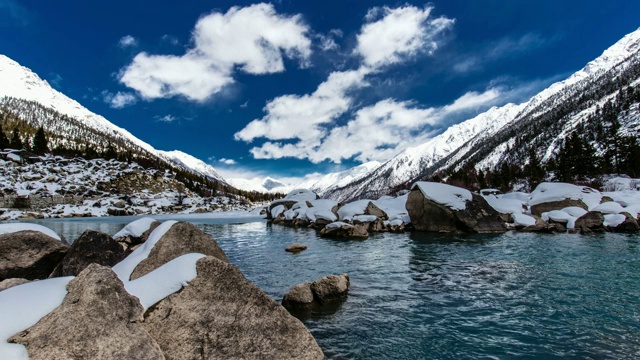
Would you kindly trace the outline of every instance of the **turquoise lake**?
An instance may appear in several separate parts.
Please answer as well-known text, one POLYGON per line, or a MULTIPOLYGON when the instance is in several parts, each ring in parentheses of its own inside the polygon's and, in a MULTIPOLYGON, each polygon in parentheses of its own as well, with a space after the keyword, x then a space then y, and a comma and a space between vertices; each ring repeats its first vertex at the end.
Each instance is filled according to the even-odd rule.
MULTIPOLYGON (((606 234, 587 236, 568 234, 547 235, 512 233, 494 236, 459 236, 421 233, 375 234, 367 241, 339 241, 320 238, 314 230, 286 228, 261 221, 235 224, 233 219, 210 219, 200 217, 189 220, 214 237, 233 263, 238 266, 247 278, 279 302, 291 286, 332 274, 348 273, 351 281, 349 297, 337 310, 313 314, 302 319, 329 359, 611 359, 640 358, 640 235, 606 234), (304 242, 309 248, 297 256, 283 251, 291 242, 304 242)), ((114 234, 132 218, 106 218, 45 221, 39 221, 73 241, 86 228, 114 234)))

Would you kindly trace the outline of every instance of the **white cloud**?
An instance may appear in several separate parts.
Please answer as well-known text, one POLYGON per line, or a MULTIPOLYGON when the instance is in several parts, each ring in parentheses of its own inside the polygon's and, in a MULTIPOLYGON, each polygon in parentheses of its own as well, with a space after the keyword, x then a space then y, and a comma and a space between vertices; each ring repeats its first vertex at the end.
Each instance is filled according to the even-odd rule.
POLYGON ((313 141, 322 137, 325 131, 321 126, 330 123, 350 109, 353 100, 348 95, 349 91, 366 86, 364 79, 366 71, 362 70, 338 72, 332 73, 326 81, 319 85, 314 93, 306 95, 284 95, 271 100, 264 109, 266 114, 263 118, 254 120, 235 135, 236 140, 250 142, 257 138, 264 137, 272 140, 293 139, 299 139, 305 141, 313 141))
POLYGON ((277 14, 273 5, 261 3, 242 8, 233 7, 223 14, 215 12, 200 18, 196 24, 192 36, 193 46, 183 56, 165 55, 138 54, 130 65, 120 71, 119 78, 122 83, 138 92, 143 97, 148 99, 181 96, 194 101, 202 101, 219 92, 226 86, 234 82, 233 75, 234 71, 240 71, 251 74, 266 74, 284 71, 284 57, 298 60, 302 66, 306 66, 311 53, 311 41, 306 34, 310 31, 299 15, 289 16, 277 14))
POLYGON ((138 40, 132 36, 130 35, 126 35, 121 38, 118 43, 121 48, 134 47, 138 46, 138 40))
POLYGON ((218 160, 220 162, 227 165, 233 165, 238 163, 235 160, 231 159, 222 158, 218 160))
POLYGON ((167 115, 155 117, 157 121, 168 123, 170 123, 176 121, 177 119, 176 117, 170 114, 167 114, 167 115))
POLYGON ((365 18, 368 22, 362 28, 357 38, 358 43, 355 52, 362 56, 364 65, 376 68, 401 62, 406 58, 422 53, 430 54, 438 48, 437 40, 443 31, 451 27, 455 21, 444 17, 436 18, 430 18, 432 7, 419 8, 409 5, 393 9, 386 7, 380 7, 371 9, 365 18))
POLYGON ((136 103, 138 99, 134 94, 125 92, 118 92, 114 94, 106 90, 101 93, 103 101, 113 108, 120 109, 125 107, 136 103))

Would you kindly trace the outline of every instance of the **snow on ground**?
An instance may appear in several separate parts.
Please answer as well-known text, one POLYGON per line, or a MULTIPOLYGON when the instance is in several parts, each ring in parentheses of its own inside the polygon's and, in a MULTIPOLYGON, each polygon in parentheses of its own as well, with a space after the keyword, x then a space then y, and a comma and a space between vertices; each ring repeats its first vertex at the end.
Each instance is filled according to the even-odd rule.
POLYGON ((40 232, 48 236, 58 240, 61 240, 60 236, 50 229, 44 226, 36 224, 26 223, 5 223, 0 225, 0 235, 4 234, 17 232, 22 231, 35 231, 40 232))
POLYGON ((428 199, 457 211, 466 209, 466 202, 472 200, 472 196, 471 192, 465 189, 446 184, 431 182, 418 182, 413 185, 413 188, 418 187, 424 196, 428 199))
POLYGON ((590 210, 600 204, 602 196, 600 192, 592 188, 565 183, 558 183, 542 182, 531 194, 530 205, 535 205, 548 202, 561 201, 567 199, 582 200, 590 210))
POLYGON ((124 282, 128 282, 130 278, 131 274, 139 263, 148 257, 149 254, 155 245, 160 239, 177 221, 170 220, 162 223, 150 234, 148 240, 141 246, 132 252, 129 256, 112 268, 119 278, 124 282))
POLYGON ((66 286, 73 277, 62 277, 31 282, 0 291, 0 359, 29 359, 26 349, 23 345, 7 343, 8 338, 31 327, 61 304, 67 293, 66 286))
POLYGON ((112 237, 116 239, 129 236, 138 238, 142 236, 142 234, 150 228, 152 224, 155 220, 149 217, 145 217, 132 222, 127 225, 121 230, 112 237))
POLYGON ((124 281, 125 289, 132 295, 136 296, 140 301, 145 311, 159 301, 179 290, 186 285, 197 276, 196 265, 196 261, 206 256, 198 253, 190 253, 176 258, 163 265, 146 275, 131 281, 124 281))

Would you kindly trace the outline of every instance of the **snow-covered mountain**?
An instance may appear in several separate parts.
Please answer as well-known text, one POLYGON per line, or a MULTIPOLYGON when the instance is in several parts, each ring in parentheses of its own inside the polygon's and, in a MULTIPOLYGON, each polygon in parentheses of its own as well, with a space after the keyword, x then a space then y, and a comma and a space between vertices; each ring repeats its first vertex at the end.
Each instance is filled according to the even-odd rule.
POLYGON ((233 186, 236 188, 247 191, 252 191, 264 193, 287 193, 295 188, 295 185, 287 184, 271 177, 256 177, 251 179, 237 178, 230 178, 226 180, 233 186))
POLYGON ((45 130, 64 137, 70 132, 70 128, 79 124, 95 132, 137 148, 141 149, 162 160, 214 181, 224 181, 214 168, 200 160, 192 156, 179 151, 168 152, 157 150, 150 145, 134 136, 128 131, 113 124, 103 117, 92 112, 77 102, 51 87, 47 81, 40 78, 37 74, 4 55, 0 55, 0 98, 8 97, 36 102, 44 107, 72 118, 76 122, 70 121, 67 128, 58 124, 57 128, 45 128, 45 130))
MULTIPOLYGON (((524 103, 518 105, 512 104, 492 108, 486 112, 451 127, 422 145, 407 149, 371 172, 370 176, 355 180, 325 192, 325 196, 341 200, 375 196, 414 181, 427 178, 439 172, 446 173, 470 165, 478 169, 494 168, 504 161, 522 160, 529 148, 534 148, 543 160, 553 154, 566 136, 571 133, 577 124, 583 122, 604 102, 614 97, 623 83, 640 83, 640 29, 627 35, 583 68, 564 80, 553 84, 524 103)), ((639 129, 638 117, 633 111, 622 119, 623 132, 632 133, 639 129)))

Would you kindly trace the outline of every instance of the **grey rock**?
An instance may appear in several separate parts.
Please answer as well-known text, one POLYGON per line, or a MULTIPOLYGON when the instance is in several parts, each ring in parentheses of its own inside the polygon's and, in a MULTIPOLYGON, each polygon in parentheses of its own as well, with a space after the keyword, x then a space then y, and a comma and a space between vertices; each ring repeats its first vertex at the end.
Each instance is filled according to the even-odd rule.
POLYGON ((466 202, 466 208, 463 210, 455 210, 425 198, 422 192, 419 188, 414 188, 409 194, 406 206, 408 212, 413 226, 417 231, 455 233, 501 233, 506 231, 506 228, 499 213, 489 205, 483 197, 477 194, 472 194, 472 200, 466 202))
POLYGON ((307 249, 307 246, 303 244, 299 243, 292 243, 292 244, 288 246, 285 250, 285 251, 293 253, 298 253, 303 251, 307 249))
POLYGON ((296 285, 289 290, 283 297, 282 304, 285 308, 310 307, 314 305, 314 295, 311 289, 311 283, 302 283, 296 285))
POLYGON ((531 206, 531 214, 539 216, 545 212, 549 212, 555 210, 560 210, 566 207, 580 207, 586 210, 588 210, 587 206, 582 200, 566 199, 564 200, 547 202, 534 205, 531 206))
POLYGON ((187 222, 178 222, 171 227, 158 241, 153 248, 146 259, 140 262, 133 272, 130 279, 134 280, 147 274, 174 259, 182 255, 193 253, 198 253, 213 256, 225 262, 229 262, 228 258, 214 239, 192 224, 187 222))
POLYGON ((368 239, 369 235, 367 229, 369 225, 363 224, 356 224, 352 225, 348 224, 337 227, 324 227, 320 232, 321 237, 329 238, 342 239, 356 239, 361 240, 368 239))
POLYGON ((365 214, 368 215, 373 215, 383 220, 387 220, 388 216, 385 212, 372 202, 370 201, 367 206, 365 210, 365 214))
POLYGON ((310 286, 310 287, 315 297, 320 304, 323 304, 342 299, 347 296, 348 291, 350 284, 349 276, 346 273, 341 275, 330 275, 315 281, 310 286))
POLYGON ((30 282, 30 280, 19 278, 9 278, 11 279, 6 279, 2 281, 0 281, 0 291, 6 290, 6 289, 26 283, 30 282))
POLYGON ((579 232, 584 234, 588 234, 594 232, 601 232, 605 230, 603 223, 604 223, 604 217, 602 213, 595 211, 589 211, 575 221, 575 229, 579 232))
POLYGON ((41 279, 45 279, 54 269, 64 257, 68 250, 68 246, 57 240, 37 231, 22 231, 18 232, 0 235, 0 281, 9 278, 22 278, 30 280, 41 279))
POLYGON ((30 359, 164 359, 164 355, 156 342, 145 330, 140 323, 143 313, 143 309, 137 298, 127 293, 122 283, 110 268, 92 264, 67 284, 68 293, 61 305, 44 317, 33 326, 9 339, 9 342, 22 344, 26 346, 30 359))
POLYGON ((151 335, 160 345, 167 359, 211 359, 215 358, 256 359, 323 359, 324 355, 311 334, 301 322, 292 316, 281 306, 247 280, 235 266, 213 257, 209 256, 196 261, 197 275, 186 287, 162 300, 147 311, 143 325, 151 335))
POLYGON ((76 276, 89 265, 94 263, 100 265, 111 267, 120 261, 124 255, 124 250, 110 235, 96 231, 90 230, 86 230, 72 245, 62 261, 53 272, 50 277, 69 276, 76 276))

